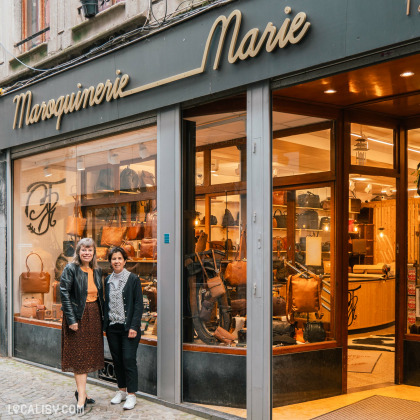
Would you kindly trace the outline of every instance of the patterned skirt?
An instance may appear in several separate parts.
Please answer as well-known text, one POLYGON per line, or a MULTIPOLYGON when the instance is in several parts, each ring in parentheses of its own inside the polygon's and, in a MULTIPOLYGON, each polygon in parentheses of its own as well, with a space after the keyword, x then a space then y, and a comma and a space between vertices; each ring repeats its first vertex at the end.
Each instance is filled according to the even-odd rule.
POLYGON ((63 372, 73 372, 77 374, 90 373, 104 368, 104 350, 103 343, 102 322, 100 312, 99 304, 96 300, 95 302, 87 302, 82 319, 78 321, 78 330, 74 331, 69 328, 65 316, 63 316, 61 351, 62 349, 61 362, 61 367, 63 372))

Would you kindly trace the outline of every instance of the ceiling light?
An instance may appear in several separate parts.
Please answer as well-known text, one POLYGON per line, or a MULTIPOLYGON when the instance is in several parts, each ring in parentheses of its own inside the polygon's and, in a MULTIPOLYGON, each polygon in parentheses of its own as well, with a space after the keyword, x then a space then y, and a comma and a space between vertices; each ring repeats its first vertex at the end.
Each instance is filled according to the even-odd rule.
POLYGON ((364 191, 368 194, 370 194, 372 190, 372 185, 370 184, 368 184, 364 191))
POLYGON ((50 170, 49 166, 45 166, 43 170, 45 178, 46 177, 50 177, 52 174, 51 170, 50 170))
POLYGON ((82 156, 78 157, 77 156, 76 165, 78 171, 82 171, 85 170, 85 166, 84 157, 82 156))
POLYGON ((111 150, 109 150, 108 153, 108 163, 114 165, 116 165, 120 163, 120 159, 118 154, 111 150))
POLYGON ((353 177, 352 179, 355 181, 366 181, 370 179, 365 177, 360 176, 358 177, 353 177))
POLYGON ((325 91, 323 92, 327 94, 332 94, 336 93, 336 90, 332 89, 329 89, 325 91))
POLYGON ((144 159, 150 156, 150 154, 146 145, 142 144, 140 144, 139 147, 139 155, 141 159, 144 159))
POLYGON ((404 72, 399 75, 402 77, 410 77, 414 75, 414 73, 410 71, 406 71, 408 72, 404 72))
POLYGON ((384 232, 385 228, 383 227, 381 227, 377 230, 379 230, 379 235, 381 238, 384 237, 384 232))
POLYGON ((361 165, 365 165, 367 156, 368 149, 369 151, 367 138, 363 135, 360 136, 362 137, 357 138, 354 150, 356 153, 356 164, 361 165))

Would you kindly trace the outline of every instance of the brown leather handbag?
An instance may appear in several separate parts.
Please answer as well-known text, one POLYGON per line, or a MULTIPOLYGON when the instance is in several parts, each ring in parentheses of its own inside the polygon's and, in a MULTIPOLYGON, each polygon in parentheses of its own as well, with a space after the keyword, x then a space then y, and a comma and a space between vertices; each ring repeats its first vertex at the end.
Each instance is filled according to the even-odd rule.
POLYGON ((144 226, 141 222, 136 222, 136 224, 132 224, 134 225, 128 227, 127 230, 126 235, 126 239, 131 240, 142 239, 144 236, 144 226))
POLYGON ((87 219, 82 217, 81 209, 78 206, 78 201, 76 200, 72 216, 67 216, 66 229, 66 234, 69 235, 82 237, 86 225, 87 219))
POLYGON ((155 238, 145 238, 141 240, 139 256, 141 258, 152 259, 156 258, 157 243, 157 239, 155 238))
POLYGON ((285 198, 286 192, 284 191, 274 191, 273 194, 273 204, 276 205, 284 205, 286 202, 286 196, 285 198))
POLYGON ((20 316, 22 317, 31 318, 36 318, 37 310, 38 305, 42 305, 41 300, 37 298, 32 297, 30 298, 25 298, 21 307, 20 312, 20 316))
POLYGON ((229 345, 233 343, 235 338, 234 337, 233 335, 226 330, 219 326, 218 326, 214 333, 214 337, 221 342, 229 345))
POLYGON ((199 235, 198 239, 195 246, 195 252, 197 252, 197 253, 205 251, 207 244, 207 240, 208 236, 205 232, 201 231, 199 235))
POLYGON ((287 315, 289 319, 293 321, 295 312, 303 312, 307 313, 312 312, 319 312, 321 305, 321 281, 319 277, 310 273, 301 273, 299 274, 289 276, 287 284, 287 315), (308 275, 308 278, 303 277, 308 275))
POLYGON ((96 247, 96 255, 99 260, 105 260, 107 259, 108 251, 109 248, 107 247, 96 247))
POLYGON ((134 247, 132 243, 127 241, 123 241, 121 245, 121 248, 125 250, 127 255, 129 259, 131 259, 135 257, 135 251, 134 247))
POLYGON ((203 272, 203 276, 206 280, 208 288, 213 298, 218 298, 226 293, 226 290, 222 280, 219 274, 219 271, 217 267, 214 251, 212 249, 212 254, 214 263, 214 267, 216 274, 216 276, 212 278, 208 278, 208 274, 200 257, 198 253, 196 253, 197 258, 201 264, 203 272))
POLYGON ((48 293, 50 286, 50 275, 48 272, 44 272, 44 268, 42 258, 38 254, 34 252, 30 252, 26 258, 26 263, 25 261, 27 271, 22 273, 19 278, 20 280, 20 285, 21 293, 48 293), (41 263, 41 272, 31 272, 31 271, 28 265, 28 260, 31 255, 36 255, 40 259, 41 263))
POLYGON ((246 261, 241 260, 237 260, 238 256, 241 258, 246 258, 244 250, 244 247, 246 251, 246 234, 244 230, 241 235, 240 246, 238 252, 236 256, 236 260, 229 263, 226 268, 224 275, 225 280, 232 286, 246 285, 247 275, 247 265, 246 261))

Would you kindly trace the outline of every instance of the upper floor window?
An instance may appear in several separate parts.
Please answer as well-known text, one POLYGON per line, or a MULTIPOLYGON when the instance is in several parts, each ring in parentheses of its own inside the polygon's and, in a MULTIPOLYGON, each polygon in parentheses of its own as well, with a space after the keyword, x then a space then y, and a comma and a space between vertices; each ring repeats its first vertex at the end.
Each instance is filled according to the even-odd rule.
POLYGON ((22 46, 22 52, 27 51, 39 44, 48 40, 49 38, 50 12, 50 0, 22 0, 22 41, 16 44, 16 46, 22 46))
POLYGON ((108 8, 117 3, 121 2, 123 0, 99 0, 99 12, 100 12, 108 8))

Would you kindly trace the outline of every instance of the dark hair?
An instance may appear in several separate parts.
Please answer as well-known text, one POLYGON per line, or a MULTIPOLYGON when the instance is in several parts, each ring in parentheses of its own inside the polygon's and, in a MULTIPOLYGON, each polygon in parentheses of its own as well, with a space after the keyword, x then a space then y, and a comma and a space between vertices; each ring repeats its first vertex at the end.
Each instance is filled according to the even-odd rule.
POLYGON ((74 256, 73 257, 72 263, 76 264, 77 265, 82 265, 82 262, 80 258, 80 251, 82 247, 93 247, 94 249, 94 254, 92 259, 89 265, 92 269, 97 269, 98 267, 96 255, 96 245, 93 239, 91 238, 82 238, 77 244, 74 256))
POLYGON ((123 258, 126 262, 128 258, 126 251, 121 247, 117 246, 115 246, 108 251, 108 261, 111 262, 112 256, 114 254, 120 252, 123 257, 123 258))

